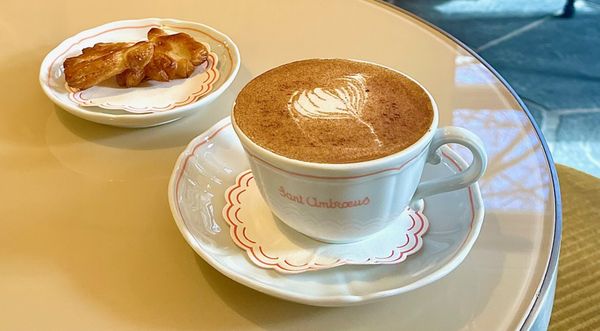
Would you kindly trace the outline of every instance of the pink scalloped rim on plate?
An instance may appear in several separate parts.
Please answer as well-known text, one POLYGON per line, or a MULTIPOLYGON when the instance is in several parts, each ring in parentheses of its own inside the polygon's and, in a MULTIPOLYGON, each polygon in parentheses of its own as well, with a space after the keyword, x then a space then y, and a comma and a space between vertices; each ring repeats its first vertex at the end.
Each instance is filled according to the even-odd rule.
MULTIPOLYGON (((248 170, 238 175, 235 184, 228 188, 225 193, 226 204, 223 210, 223 215, 230 228, 230 235, 234 243, 240 248, 246 252, 251 261, 260 267, 277 271, 283 273, 297 273, 327 269, 344 265, 363 265, 396 264, 405 261, 407 257, 418 252, 423 245, 423 235, 428 231, 429 223, 423 212, 408 209, 402 217, 406 218, 406 227, 401 229, 401 233, 393 233, 393 240, 389 240, 390 234, 376 234, 374 239, 368 241, 370 245, 383 242, 383 246, 376 249, 380 254, 362 257, 356 253, 362 242, 341 245, 337 244, 328 244, 313 240, 298 234, 302 239, 295 238, 294 243, 284 249, 273 247, 272 242, 286 242, 286 234, 269 228, 275 228, 274 222, 280 222, 273 219, 255 219, 245 213, 243 209, 258 208, 256 203, 247 202, 249 195, 259 196, 252 171, 248 170), (256 231, 261 231, 254 226, 256 222, 261 222, 262 231, 271 231, 271 235, 278 236, 277 240, 264 240, 256 231), (329 249, 329 255, 321 255, 324 247, 329 249), (387 236, 388 240, 376 240, 382 236, 387 236), (303 254, 297 254, 299 250, 308 251, 303 254)), ((268 212, 265 217, 270 217, 268 212)))
MULTIPOLYGON (((144 84, 151 84, 151 88, 160 88, 160 93, 153 95, 159 95, 163 97, 158 103, 156 99, 150 99, 142 93, 151 93, 143 87, 123 88, 116 87, 108 88, 99 86, 95 86, 85 90, 79 90, 71 88, 65 82, 65 87, 69 92, 68 96, 71 101, 85 107, 88 106, 96 106, 107 109, 120 109, 134 113, 160 112, 169 110, 196 102, 203 96, 212 91, 214 84, 218 79, 220 74, 217 68, 218 62, 218 58, 215 53, 210 52, 206 61, 196 68, 195 72, 189 78, 185 78, 193 81, 181 84, 181 80, 174 80, 167 82, 147 82, 144 84), (134 105, 129 102, 134 102, 138 103, 141 101, 150 101, 154 104, 142 105, 134 105), (194 87, 182 93, 181 87, 186 87, 191 85, 194 87), (128 93, 128 97, 124 99, 119 97, 125 93, 128 93), (162 88, 169 85, 173 85, 168 88, 162 88), (179 99, 176 102, 172 99, 179 99)), ((205 46, 209 47, 206 43, 205 46)))

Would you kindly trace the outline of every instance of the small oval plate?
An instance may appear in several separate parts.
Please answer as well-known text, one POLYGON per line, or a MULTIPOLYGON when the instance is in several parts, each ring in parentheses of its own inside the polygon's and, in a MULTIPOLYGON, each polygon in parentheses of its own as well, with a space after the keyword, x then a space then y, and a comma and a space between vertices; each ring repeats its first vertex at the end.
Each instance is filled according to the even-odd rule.
POLYGON ((151 18, 145 19, 112 22, 80 33, 64 41, 47 55, 41 65, 39 78, 43 90, 52 101, 65 110, 79 117, 99 123, 125 127, 147 127, 167 123, 188 115, 214 100, 229 87, 238 72, 240 64, 240 57, 238 48, 228 36, 208 26, 198 23, 168 19, 151 18), (78 55, 84 47, 90 47, 99 42, 133 42, 147 39, 146 34, 153 27, 158 27, 170 34, 184 32, 206 45, 210 51, 208 61, 197 68, 190 78, 173 80, 169 82, 145 82, 140 86, 132 88, 120 88, 112 85, 110 81, 83 91, 77 91, 68 87, 64 78, 63 63, 66 58, 78 55))

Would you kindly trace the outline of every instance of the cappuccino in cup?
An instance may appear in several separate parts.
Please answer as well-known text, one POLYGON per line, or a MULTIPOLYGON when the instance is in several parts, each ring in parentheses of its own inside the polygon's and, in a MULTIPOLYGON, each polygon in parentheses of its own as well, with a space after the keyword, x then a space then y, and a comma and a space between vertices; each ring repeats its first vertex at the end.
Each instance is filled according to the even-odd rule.
POLYGON ((332 243, 345 243, 360 240, 383 230, 390 224, 404 216, 408 206, 416 207, 423 197, 467 187, 478 180, 486 169, 487 159, 481 140, 470 131, 455 127, 438 128, 438 109, 432 96, 421 84, 404 74, 387 67, 362 61, 339 59, 310 59, 285 64, 263 73, 248 83, 237 96, 232 113, 232 125, 249 159, 249 163, 261 194, 274 215, 293 229, 315 239, 332 243), (437 151, 441 145, 457 143, 469 149, 473 155, 473 163, 460 173, 443 178, 421 181, 424 164, 440 162, 437 151))
POLYGON ((433 110, 429 96, 417 83, 396 71, 369 63, 338 59, 315 59, 294 62, 273 69, 257 77, 244 87, 238 96, 233 112, 235 120, 241 130, 258 145, 280 155, 302 161, 322 163, 351 163, 376 159, 398 152, 415 143, 429 129, 433 119, 433 110))

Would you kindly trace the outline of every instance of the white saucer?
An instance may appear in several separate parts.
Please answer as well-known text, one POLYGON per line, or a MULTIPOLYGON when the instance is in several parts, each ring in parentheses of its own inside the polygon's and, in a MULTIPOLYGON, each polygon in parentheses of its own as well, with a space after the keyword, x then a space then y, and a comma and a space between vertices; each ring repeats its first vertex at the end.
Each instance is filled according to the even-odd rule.
MULTIPOLYGON (((41 64, 39 78, 43 91, 55 104, 76 116, 99 123, 123 127, 148 127, 171 122, 188 115, 214 100, 230 86, 240 67, 240 56, 238 48, 228 36, 206 25, 172 19, 149 18, 113 22, 83 31, 65 40, 48 54, 41 64), (203 75, 195 75, 185 80, 174 80, 170 82, 149 82, 142 86, 126 89, 119 95, 117 105, 111 105, 114 100, 99 102, 100 106, 94 105, 84 106, 82 100, 91 98, 74 98, 78 94, 66 88, 62 64, 66 58, 80 54, 81 49, 92 46, 99 42, 127 42, 145 40, 147 31, 153 27, 160 27, 170 34, 181 32, 185 32, 209 47, 213 61, 208 63, 216 63, 216 69, 208 71, 206 88, 199 88, 202 84, 193 80, 193 78, 205 81, 203 75), (140 100, 154 99, 157 104, 140 104, 140 100), (154 97, 149 99, 148 94, 154 97)), ((103 92, 112 90, 109 85, 103 92)), ((87 94, 93 93, 85 90, 87 94)))
MULTIPOLYGON (((247 159, 235 133, 231 127, 229 118, 225 118, 190 143, 178 159, 170 180, 168 192, 170 206, 176 222, 185 239, 201 257, 220 272, 234 280, 259 291, 284 299, 301 303, 320 306, 343 306, 367 302, 406 292, 426 285, 445 276, 462 262, 472 247, 479 233, 483 220, 484 210, 478 184, 465 189, 427 198, 424 213, 431 222, 422 249, 401 264, 372 266, 343 266, 325 270, 289 275, 261 268, 251 262, 245 252, 239 249, 230 237, 228 226, 221 214, 225 203, 224 194, 226 189, 233 184, 238 174, 249 168, 247 159)), ((454 151, 444 147, 442 161, 439 165, 427 165, 422 177, 429 178, 448 175, 467 165, 454 151)))

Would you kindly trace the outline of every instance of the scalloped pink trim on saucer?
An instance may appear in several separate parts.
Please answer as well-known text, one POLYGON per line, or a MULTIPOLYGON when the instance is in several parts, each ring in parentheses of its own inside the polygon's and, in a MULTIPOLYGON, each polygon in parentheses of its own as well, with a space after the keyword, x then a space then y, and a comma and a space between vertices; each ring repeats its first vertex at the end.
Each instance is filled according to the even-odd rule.
POLYGON ((408 210, 408 216, 412 222, 406 233, 398 236, 398 241, 386 256, 373 256, 363 260, 355 260, 336 255, 335 260, 331 261, 331 257, 327 257, 328 262, 324 262, 317 257, 306 261, 298 262, 292 262, 285 256, 278 256, 270 251, 268 244, 258 242, 249 230, 246 224, 254 220, 241 219, 240 212, 244 206, 243 199, 245 194, 252 185, 256 185, 251 171, 247 170, 239 175, 235 184, 227 189, 225 193, 226 204, 223 210, 223 215, 230 228, 230 235, 235 244, 246 252, 251 261, 260 267, 277 271, 283 273, 299 273, 307 271, 321 270, 344 265, 363 265, 394 264, 402 262, 410 255, 416 253, 423 245, 423 236, 429 228, 429 222, 421 211, 408 210))

